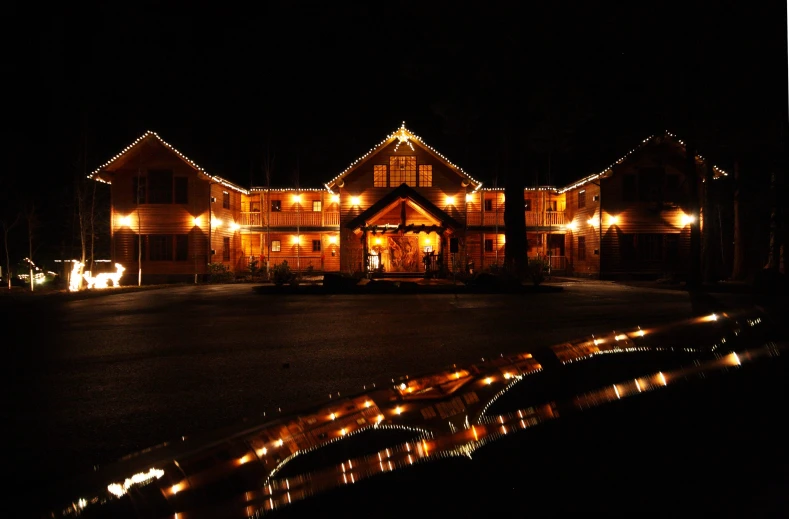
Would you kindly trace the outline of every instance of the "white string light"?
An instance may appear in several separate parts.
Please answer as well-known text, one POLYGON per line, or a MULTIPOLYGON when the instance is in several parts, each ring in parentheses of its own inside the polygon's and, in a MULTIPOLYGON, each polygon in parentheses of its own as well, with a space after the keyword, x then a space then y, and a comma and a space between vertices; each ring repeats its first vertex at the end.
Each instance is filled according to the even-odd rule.
MULTIPOLYGON (((557 193, 562 193, 577 188, 602 177, 611 172, 614 166, 622 163, 630 155, 639 150, 656 137, 655 135, 651 135, 616 161, 600 172, 586 177, 570 185, 558 190, 557 193)), ((685 143, 674 134, 665 130, 664 135, 670 137, 685 148, 685 143)), ((723 176, 728 176, 728 173, 713 164, 713 169, 717 174, 714 178, 720 178, 723 176)), ((697 154, 696 158, 700 160, 705 160, 703 156, 697 154)))
POLYGON ((162 139, 156 132, 150 131, 146 131, 145 133, 105 163, 92 172, 88 177, 109 184, 110 182, 97 176, 103 170, 120 158, 132 149, 138 144, 149 137, 155 137, 159 142, 172 151, 193 168, 200 172, 213 181, 226 187, 237 191, 243 194, 249 194, 248 190, 237 185, 221 177, 210 174, 203 168, 187 157, 174 147, 162 139))
POLYGON ((423 147, 438 157, 448 165, 459 172, 473 183, 478 186, 474 189, 478 189, 483 183, 473 178, 460 167, 452 162, 445 156, 429 145, 420 137, 409 130, 405 126, 404 120, 400 127, 394 132, 388 135, 379 143, 354 161, 343 171, 327 183, 327 187, 333 185, 344 176, 352 170, 359 164, 391 143, 395 140, 399 140, 397 146, 404 142, 417 141, 423 147))

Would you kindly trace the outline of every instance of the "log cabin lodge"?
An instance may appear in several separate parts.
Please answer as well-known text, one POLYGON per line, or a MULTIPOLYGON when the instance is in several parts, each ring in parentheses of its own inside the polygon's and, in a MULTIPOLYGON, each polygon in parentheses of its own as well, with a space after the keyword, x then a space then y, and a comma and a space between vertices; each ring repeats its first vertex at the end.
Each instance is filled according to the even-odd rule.
MULTIPOLYGON (((478 272, 503 264, 505 241, 504 214, 504 189, 486 187, 403 125, 319 188, 245 188, 203 169, 153 132, 147 132, 89 175, 92 179, 111 184, 111 215, 112 261, 126 266, 125 284, 136 283, 139 251, 143 283, 198 279, 207 275, 209 263, 221 263, 234 273, 246 272, 254 261, 261 268, 286 262, 298 271, 365 273, 380 275, 420 276, 472 270, 478 272)), ((543 258, 555 275, 611 277, 623 274, 640 275, 683 274, 689 267, 691 213, 687 208, 690 197, 684 143, 669 132, 647 138, 607 168, 562 187, 526 187, 523 192, 523 206, 529 258, 543 258)), ((727 174, 697 154, 695 161, 699 180, 707 173, 715 179, 727 174)))

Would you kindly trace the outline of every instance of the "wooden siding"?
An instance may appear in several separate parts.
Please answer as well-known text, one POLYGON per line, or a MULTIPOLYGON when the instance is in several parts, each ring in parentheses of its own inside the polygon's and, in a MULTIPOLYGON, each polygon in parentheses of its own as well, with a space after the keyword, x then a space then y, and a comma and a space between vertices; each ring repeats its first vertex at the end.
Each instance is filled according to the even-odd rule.
MULTIPOLYGON (((600 194, 600 187, 590 183, 566 192, 567 218, 573 222, 575 229, 567 233, 566 252, 573 270, 576 274, 600 275, 600 262, 602 261, 603 275, 682 273, 686 272, 690 253, 690 228, 683 221, 690 191, 684 168, 684 150, 666 140, 648 145, 619 165, 602 180, 603 234, 601 256, 594 255, 594 250, 599 248, 599 226, 586 223, 590 218, 599 219, 599 203, 592 200, 594 196, 600 194), (634 250, 632 243, 639 241, 640 236, 642 244, 650 239, 660 241, 665 249, 661 255, 655 255, 651 260, 639 259, 644 251, 634 250), (648 197, 642 199, 642 183, 646 171, 657 171, 662 180, 648 197), (586 260, 579 260, 577 246, 580 235, 586 238, 586 260), (577 208, 578 193, 586 189, 586 209, 577 208), (669 177, 674 177, 675 192, 669 191, 669 177), (627 176, 632 192, 626 193, 625 183, 627 176)), ((697 160, 697 169, 701 179, 703 164, 697 160)))
POLYGON ((236 267, 241 256, 240 248, 241 244, 240 235, 232 226, 239 219, 242 193, 210 182, 207 177, 185 163, 169 149, 165 148, 156 140, 144 144, 140 149, 126 157, 123 163, 114 164, 110 174, 112 204, 111 229, 113 241, 113 260, 122 263, 127 269, 136 271, 137 259, 134 254, 137 234, 148 235, 188 235, 188 261, 143 261, 143 275, 167 275, 206 274, 207 264, 212 260, 209 256, 208 234, 211 233, 211 247, 217 254, 213 260, 225 263, 231 270, 236 267), (135 178, 146 175, 149 170, 171 170, 174 176, 187 178, 187 203, 137 204, 134 189, 135 178), (231 261, 222 261, 223 237, 231 237, 231 261), (211 204, 212 218, 223 221, 221 225, 209 225, 209 199, 212 195, 217 201, 211 204), (230 194, 230 209, 222 209, 223 191, 230 194))
POLYGON ((565 235, 565 255, 568 259, 568 269, 578 275, 599 275, 600 255, 593 252, 600 249, 599 228, 597 224, 587 222, 599 216, 600 205, 599 201, 595 201, 594 197, 600 195, 600 189, 597 185, 590 183, 565 193, 566 207, 566 219, 572 227, 565 235), (578 245, 580 236, 585 239, 585 259, 579 258, 578 245), (578 196, 581 191, 585 192, 585 207, 578 207, 578 196))
POLYGON ((254 191, 250 194, 242 196, 241 207, 242 214, 240 222, 242 226, 255 227, 294 227, 298 226, 314 228, 321 227, 337 227, 339 223, 339 203, 333 200, 332 195, 325 190, 298 190, 294 189, 290 190, 254 191), (281 211, 269 211, 270 206, 273 201, 280 201, 281 211), (313 201, 321 201, 321 211, 313 211, 313 201), (251 212, 254 203, 261 209, 256 212, 251 212), (296 202, 299 195, 301 202, 296 202))

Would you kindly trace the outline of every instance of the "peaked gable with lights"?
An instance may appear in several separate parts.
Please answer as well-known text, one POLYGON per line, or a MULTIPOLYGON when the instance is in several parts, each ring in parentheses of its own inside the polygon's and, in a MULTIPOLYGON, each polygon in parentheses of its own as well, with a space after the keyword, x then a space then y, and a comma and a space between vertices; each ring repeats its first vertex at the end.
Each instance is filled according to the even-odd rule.
POLYGON ((330 191, 361 175, 366 174, 371 182, 370 187, 385 187, 396 188, 405 183, 413 187, 433 187, 432 174, 456 177, 458 182, 470 186, 470 190, 475 190, 483 184, 471 176, 430 145, 426 144, 423 139, 406 128, 404 121, 397 130, 387 136, 379 143, 353 162, 343 171, 325 184, 330 191), (419 168, 420 164, 430 168, 419 168))
POLYGON ((146 132, 109 160, 100 166, 90 174, 88 178, 110 184, 112 183, 113 172, 119 170, 139 156, 144 147, 153 145, 175 156, 198 173, 200 177, 218 184, 242 194, 249 194, 248 190, 223 178, 210 173, 161 138, 157 133, 150 131, 146 132))
MULTIPOLYGON (((662 134, 652 135, 644 139, 635 147, 621 157, 599 172, 580 179, 562 188, 558 189, 558 193, 563 193, 596 181, 601 178, 609 177, 613 172, 615 167, 620 166, 627 161, 633 160, 637 154, 643 151, 650 145, 657 144, 663 142, 669 142, 674 146, 677 153, 683 155, 686 153, 686 146, 684 141, 680 139, 673 133, 666 131, 662 134)), ((718 179, 728 175, 728 173, 716 165, 712 165, 714 179, 718 179)), ((696 163, 700 165, 706 163, 708 159, 705 159, 702 155, 696 154, 696 163)))

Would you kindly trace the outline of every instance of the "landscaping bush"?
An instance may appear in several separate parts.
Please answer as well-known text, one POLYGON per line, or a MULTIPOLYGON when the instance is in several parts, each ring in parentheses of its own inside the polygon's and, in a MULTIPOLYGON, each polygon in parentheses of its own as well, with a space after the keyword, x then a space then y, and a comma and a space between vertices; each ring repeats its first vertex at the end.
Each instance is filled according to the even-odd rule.
POLYGON ((546 260, 540 259, 533 259, 529 261, 528 266, 529 276, 534 286, 539 286, 546 278, 546 272, 548 269, 548 264, 546 260))
POLYGON ((295 275, 288 264, 286 260, 274 266, 271 270, 271 279, 275 285, 280 286, 287 284, 293 284, 295 280, 296 284, 298 284, 295 275))
POLYGON ((209 283, 228 283, 234 280, 234 276, 227 266, 222 263, 211 263, 208 265, 209 269, 209 283))

